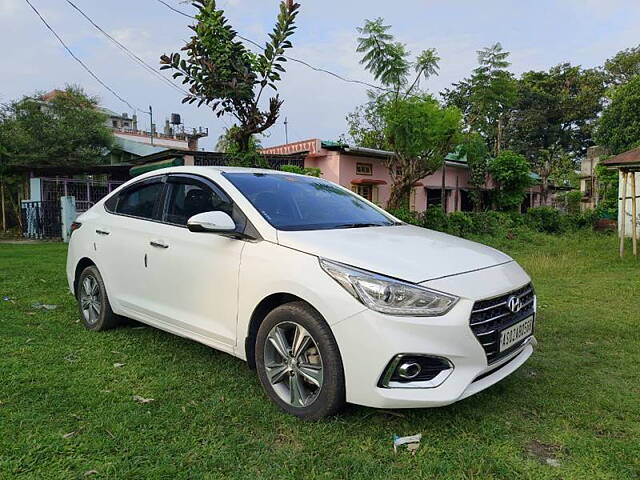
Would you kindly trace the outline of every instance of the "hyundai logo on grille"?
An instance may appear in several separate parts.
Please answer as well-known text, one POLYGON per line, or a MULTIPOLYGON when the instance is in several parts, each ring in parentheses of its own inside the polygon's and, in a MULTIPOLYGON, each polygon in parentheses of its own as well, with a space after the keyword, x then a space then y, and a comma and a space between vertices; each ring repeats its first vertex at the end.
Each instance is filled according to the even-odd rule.
POLYGON ((507 306, 510 311, 514 313, 516 313, 521 310, 522 307, 521 298, 517 296, 513 295, 507 299, 507 306))

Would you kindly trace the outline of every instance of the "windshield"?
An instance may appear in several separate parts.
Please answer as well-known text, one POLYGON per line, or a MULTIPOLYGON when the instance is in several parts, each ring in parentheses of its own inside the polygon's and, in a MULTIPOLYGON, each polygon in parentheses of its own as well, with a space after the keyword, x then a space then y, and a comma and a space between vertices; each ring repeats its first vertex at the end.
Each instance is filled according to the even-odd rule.
POLYGON ((225 177, 246 197, 271 225, 280 230, 306 230, 365 227, 370 226, 385 226, 394 224, 393 219, 369 205, 360 197, 330 182, 314 177, 281 174, 255 173, 224 173, 225 177))

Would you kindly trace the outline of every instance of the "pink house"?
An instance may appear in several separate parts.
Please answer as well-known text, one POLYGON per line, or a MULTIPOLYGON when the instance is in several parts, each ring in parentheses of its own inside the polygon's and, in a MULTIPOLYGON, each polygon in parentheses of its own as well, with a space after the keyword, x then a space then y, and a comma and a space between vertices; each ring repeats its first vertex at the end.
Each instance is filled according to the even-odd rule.
MULTIPOLYGON (((382 161, 393 153, 387 151, 358 147, 353 147, 333 142, 328 142, 317 139, 311 139, 261 149, 264 154, 306 154, 304 167, 316 167, 320 169, 324 178, 348 188, 380 206, 385 207, 390 195, 390 188, 392 181, 387 168, 382 161)), ((444 185, 447 212, 472 210, 472 205, 469 193, 469 170, 465 158, 460 159, 455 155, 451 154, 446 157, 444 167, 415 183, 410 199, 410 209, 420 212, 433 205, 441 205, 442 191, 444 185)), ((532 187, 524 207, 540 204, 539 187, 532 187)))

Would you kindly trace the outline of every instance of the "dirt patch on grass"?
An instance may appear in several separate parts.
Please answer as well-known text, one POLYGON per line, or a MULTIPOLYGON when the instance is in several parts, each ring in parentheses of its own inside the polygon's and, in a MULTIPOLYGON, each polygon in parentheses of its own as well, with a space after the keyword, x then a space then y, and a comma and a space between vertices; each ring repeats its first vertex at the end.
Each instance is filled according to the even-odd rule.
POLYGON ((561 462, 556 458, 562 449, 561 445, 547 444, 534 440, 525 445, 524 451, 527 457, 534 459, 545 465, 555 466, 559 466, 561 462))

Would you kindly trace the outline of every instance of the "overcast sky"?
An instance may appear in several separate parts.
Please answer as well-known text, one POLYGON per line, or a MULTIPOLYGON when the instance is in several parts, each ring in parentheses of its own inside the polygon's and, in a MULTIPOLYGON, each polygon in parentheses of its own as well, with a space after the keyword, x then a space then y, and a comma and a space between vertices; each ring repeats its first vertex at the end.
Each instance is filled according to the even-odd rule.
MULTIPOLYGON (((511 53, 512 70, 517 73, 532 69, 544 69, 564 61, 588 67, 599 65, 618 51, 639 44, 640 0, 400 0, 303 0, 290 55, 350 78, 373 81, 359 64, 355 51, 356 29, 367 18, 383 17, 392 27, 397 39, 408 44, 412 53, 431 47, 436 48, 441 58, 439 77, 429 80, 428 88, 435 93, 466 76, 476 66, 476 50, 498 41, 511 53)), ((221 131, 232 123, 232 119, 218 119, 207 109, 181 105, 179 94, 130 60, 63 0, 30 0, 77 55, 106 83, 131 103, 141 108, 152 105, 159 129, 171 112, 181 113, 185 125, 209 127, 210 136, 200 144, 210 150, 221 131)), ((132 113, 130 109, 102 87, 69 56, 23 0, 0 0, 0 39, 3 66, 0 73, 0 101, 7 101, 37 91, 63 87, 66 83, 79 84, 91 94, 99 96, 103 105, 115 111, 132 113)), ((285 100, 280 121, 288 117, 290 141, 308 138, 336 139, 345 129, 345 115, 366 100, 366 87, 347 83, 297 64, 290 64, 278 91, 285 100)), ((93 20, 148 63, 157 65, 160 54, 178 50, 189 36, 186 18, 171 11, 156 0, 72 0, 93 20)), ((234 27, 242 34, 262 43, 277 13, 277 0, 220 0, 217 4, 226 11, 234 27)), ((279 122, 262 141, 265 146, 284 143, 284 126, 279 122)), ((186 12, 192 11, 190 4, 175 0, 166 0, 186 12)))

